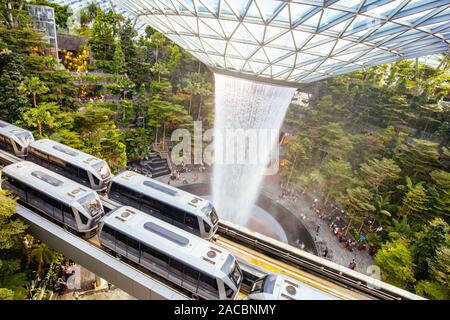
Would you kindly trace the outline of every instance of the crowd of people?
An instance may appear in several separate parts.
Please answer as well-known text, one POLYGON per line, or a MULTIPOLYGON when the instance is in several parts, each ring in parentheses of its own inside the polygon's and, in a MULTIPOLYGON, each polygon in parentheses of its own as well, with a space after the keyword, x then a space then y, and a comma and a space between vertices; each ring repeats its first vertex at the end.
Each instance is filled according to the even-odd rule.
POLYGON ((71 276, 75 275, 74 265, 76 264, 72 261, 65 261, 61 266, 58 274, 58 278, 54 286, 54 292, 59 294, 60 295, 64 294, 67 288, 67 284, 71 276))
MULTIPOLYGON (((176 181, 180 181, 184 184, 188 184, 189 182, 185 175, 182 175, 183 173, 192 172, 197 169, 199 173, 205 172, 206 168, 202 163, 200 166, 189 166, 182 162, 181 165, 173 169, 169 177, 167 184, 171 185, 171 183, 176 181)), ((193 183, 198 183, 200 179, 200 178, 199 174, 195 173, 193 177, 193 183)))

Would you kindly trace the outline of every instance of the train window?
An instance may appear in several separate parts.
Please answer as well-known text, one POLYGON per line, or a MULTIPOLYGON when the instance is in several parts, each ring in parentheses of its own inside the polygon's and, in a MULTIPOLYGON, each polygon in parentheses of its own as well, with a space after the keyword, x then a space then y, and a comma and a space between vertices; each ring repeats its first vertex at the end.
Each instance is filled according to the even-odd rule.
POLYGON ((68 206, 63 204, 62 205, 62 211, 69 216, 71 216, 73 219, 74 215, 73 210, 68 206))
POLYGON ((92 174, 92 175, 94 182, 95 185, 100 185, 100 181, 96 176, 92 174))
POLYGON ((198 281, 199 276, 199 272, 196 270, 186 265, 184 270, 185 278, 184 280, 194 284, 196 285, 198 281))
POLYGON ((205 221, 203 221, 204 223, 204 228, 206 233, 209 233, 211 229, 210 225, 205 221))
POLYGON ((185 219, 185 215, 183 211, 179 210, 174 208, 171 212, 171 215, 175 221, 180 223, 184 223, 185 219))
POLYGON ((116 240, 120 242, 121 242, 126 245, 127 243, 127 236, 120 232, 116 232, 116 240))
POLYGON ((88 222, 88 218, 86 216, 81 213, 79 215, 81 220, 84 225, 86 225, 88 222))
POLYGON ((126 194, 123 187, 120 185, 116 183, 112 183, 112 185, 110 191, 110 195, 117 197, 121 195, 126 196, 126 194))
POLYGON ((154 250, 147 246, 143 244, 141 244, 141 251, 151 256, 153 256, 153 254, 154 250))
POLYGON ((139 251, 139 242, 132 238, 128 238, 128 246, 138 251, 139 251))
POLYGON ((107 225, 105 223, 102 228, 102 233, 106 234, 109 237, 113 237, 113 238, 115 237, 114 232, 115 234, 114 229, 113 229, 107 225))
MULTIPOLYGON (((88 172, 82 169, 79 169, 79 175, 78 175, 81 180, 85 182, 90 183, 88 172)), ((94 176, 94 183, 98 185, 99 183, 97 182, 98 180, 98 178, 96 182, 96 180, 94 176)))
POLYGON ((174 259, 171 259, 170 264, 171 268, 177 271, 177 272, 184 273, 184 264, 174 259))
POLYGON ((234 290, 231 288, 225 283, 224 282, 226 297, 228 298, 232 298, 234 293, 234 290))
POLYGON ((218 292, 218 288, 216 279, 205 274, 201 273, 200 275, 199 286, 208 291, 213 292, 218 292))
POLYGON ((199 229, 199 227, 198 218, 192 215, 188 214, 186 214, 185 221, 186 225, 197 230, 199 229))
POLYGON ((48 197, 47 202, 52 206, 56 208, 59 208, 60 210, 61 206, 60 202, 50 197, 48 197))
POLYGON ((153 258, 152 260, 156 263, 164 267, 169 264, 169 257, 163 254, 158 251, 154 250, 152 253, 153 258))

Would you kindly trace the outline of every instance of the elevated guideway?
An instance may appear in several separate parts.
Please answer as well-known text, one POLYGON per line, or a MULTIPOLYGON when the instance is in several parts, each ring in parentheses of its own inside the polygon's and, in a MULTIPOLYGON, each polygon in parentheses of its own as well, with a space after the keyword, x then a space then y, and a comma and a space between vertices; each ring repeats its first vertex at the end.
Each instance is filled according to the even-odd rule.
MULTIPOLYGON (((212 241, 232 252, 243 266, 249 266, 248 270, 259 270, 252 275, 256 277, 263 273, 278 272, 288 275, 301 281, 343 299, 419 300, 424 298, 358 272, 354 271, 281 242, 223 220, 220 220, 217 234, 212 241)), ((137 269, 103 251, 95 242, 96 238, 86 241, 62 228, 41 216, 19 205, 16 212, 30 225, 31 233, 51 247, 76 261, 99 276, 107 280, 131 295, 139 299, 188 299, 188 296, 167 284, 157 280, 147 273, 137 269)), ((18 158, 0 150, 0 165, 6 165, 22 160, 18 158)), ((102 202, 106 212, 113 210, 120 205, 106 197, 101 196, 102 202)), ((245 299, 247 293, 244 288, 238 298, 245 299)))
POLYGON ((87 241, 69 232, 41 216, 18 204, 17 212, 25 221, 29 225, 29 229, 32 234, 52 248, 60 252, 89 270, 137 299, 150 300, 184 300, 189 298, 175 289, 168 286, 156 280, 147 274, 108 254, 95 244, 87 241))

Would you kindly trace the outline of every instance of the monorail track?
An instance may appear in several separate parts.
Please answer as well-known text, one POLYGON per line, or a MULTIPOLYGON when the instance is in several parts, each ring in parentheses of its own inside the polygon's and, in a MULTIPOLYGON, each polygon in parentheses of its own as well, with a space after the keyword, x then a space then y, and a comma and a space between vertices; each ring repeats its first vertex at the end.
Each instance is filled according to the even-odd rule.
MULTIPOLYGON (((418 296, 365 275, 354 271, 327 260, 308 253, 294 247, 249 230, 226 221, 220 221, 217 233, 213 240, 219 245, 230 251, 242 262, 257 266, 267 272, 279 272, 288 275, 323 291, 344 299, 375 299, 398 300, 403 299, 408 300, 423 299, 418 296)), ((22 160, 0 149, 0 165, 4 166, 22 160)), ((106 211, 113 210, 118 204, 105 197, 101 197, 106 211)), ((248 292, 244 288, 236 299, 245 299, 248 292)))

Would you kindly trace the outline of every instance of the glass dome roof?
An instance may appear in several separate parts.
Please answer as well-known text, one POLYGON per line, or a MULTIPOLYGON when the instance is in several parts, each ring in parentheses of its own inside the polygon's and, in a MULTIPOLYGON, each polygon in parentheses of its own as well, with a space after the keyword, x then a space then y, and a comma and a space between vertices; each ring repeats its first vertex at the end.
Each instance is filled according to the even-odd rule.
POLYGON ((270 0, 112 0, 116 5, 133 14, 142 22, 152 26, 216 71, 228 73, 238 72, 242 75, 286 83, 305 83, 379 64, 447 51, 450 44, 450 0, 293 0, 289 2, 270 0))

